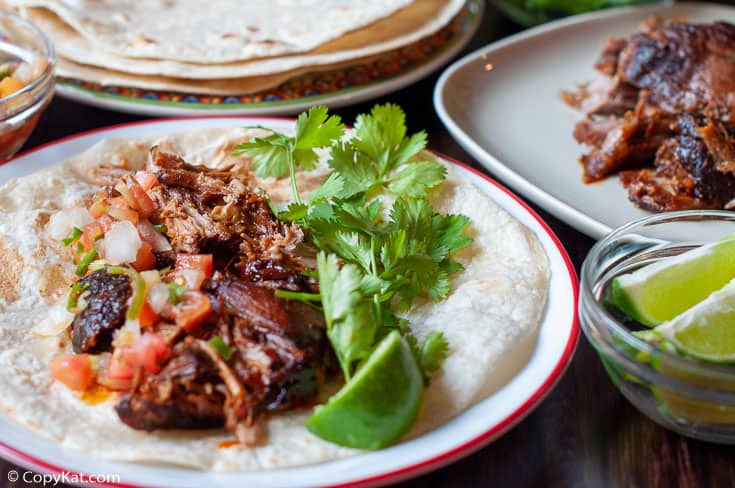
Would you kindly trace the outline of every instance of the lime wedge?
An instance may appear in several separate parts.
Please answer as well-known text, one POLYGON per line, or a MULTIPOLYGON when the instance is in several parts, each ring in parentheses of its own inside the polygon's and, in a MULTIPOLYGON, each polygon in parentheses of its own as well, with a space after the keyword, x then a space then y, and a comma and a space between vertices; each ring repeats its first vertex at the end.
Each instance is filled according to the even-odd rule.
POLYGON ((408 431, 416 419, 422 399, 424 386, 423 377, 409 346, 396 330, 385 337, 348 383, 324 405, 317 408, 306 424, 309 431, 325 440, 347 447, 366 449, 377 449, 389 445, 408 431))
POLYGON ((645 325, 653 327, 673 318, 706 298, 713 292, 719 289, 735 277, 735 237, 730 236, 722 240, 692 250, 639 269, 634 272, 614 278, 612 284, 612 300, 618 308, 632 318, 645 325))
POLYGON ((703 360, 720 363, 725 362, 735 362, 735 279, 728 283, 720 290, 713 293, 704 300, 671 320, 658 326, 653 330, 663 338, 669 341, 679 350, 684 353, 703 360))

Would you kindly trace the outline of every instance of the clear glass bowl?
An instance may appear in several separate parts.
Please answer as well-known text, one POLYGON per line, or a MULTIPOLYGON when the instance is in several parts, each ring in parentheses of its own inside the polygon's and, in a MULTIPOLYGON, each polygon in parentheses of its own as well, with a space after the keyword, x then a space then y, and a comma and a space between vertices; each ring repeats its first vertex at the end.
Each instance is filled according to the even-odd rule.
POLYGON ((583 331, 596 350, 610 378, 626 398, 643 413, 662 426, 690 437, 712 442, 735 444, 735 366, 706 363, 657 348, 631 334, 634 324, 609 304, 609 283, 615 276, 735 233, 735 212, 719 211, 687 211, 654 215, 628 224, 609 234, 595 245, 584 262, 581 275, 579 315, 583 331))
POLYGON ((492 0, 493 4, 497 6, 505 15, 521 25, 530 26, 549 21, 557 18, 606 8, 630 5, 634 5, 658 3, 674 3, 670 0, 492 0))
POLYGON ((23 146, 37 124, 40 115, 53 97, 54 89, 54 69, 56 62, 55 50, 49 38, 37 27, 28 21, 14 14, 0 12, 0 64, 22 60, 31 64, 37 72, 26 86, 9 97, 0 98, 0 162, 9 159, 23 146))

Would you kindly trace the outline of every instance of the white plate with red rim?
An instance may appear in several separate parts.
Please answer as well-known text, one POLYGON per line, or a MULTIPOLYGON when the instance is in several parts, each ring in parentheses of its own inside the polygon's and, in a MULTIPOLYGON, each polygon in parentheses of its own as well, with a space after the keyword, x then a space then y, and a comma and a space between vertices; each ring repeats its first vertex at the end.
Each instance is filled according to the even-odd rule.
POLYGON ((633 205, 627 198, 627 192, 615 176, 591 185, 583 184, 579 158, 586 150, 573 139, 573 128, 583 115, 567 106, 560 98, 561 91, 573 89, 576 84, 592 80, 596 73, 593 67, 608 36, 626 36, 636 32, 641 22, 655 14, 663 18, 683 17, 692 22, 709 22, 723 20, 735 23, 735 7, 710 3, 683 3, 619 8, 581 15, 549 23, 493 43, 458 60, 443 73, 434 90, 434 104, 438 115, 453 137, 478 161, 514 189, 562 220, 594 238, 598 238, 621 225, 649 214, 633 205))
MULTIPOLYGON (((497 438, 529 414, 553 388, 572 358, 579 336, 577 320, 577 277, 568 256, 553 232, 530 208, 508 190, 481 173, 458 162, 449 160, 465 176, 497 203, 535 233, 549 258, 551 277, 547 309, 540 327, 538 341, 529 362, 506 384, 493 394, 440 427, 424 435, 379 451, 368 452, 344 459, 315 465, 261 472, 210 473, 181 468, 112 462, 67 449, 21 426, 4 413, 0 413, 0 455, 15 463, 38 472, 56 474, 65 473, 69 476, 105 474, 114 475, 111 481, 96 483, 105 486, 202 486, 214 487, 247 486, 268 487, 325 486, 359 486, 384 484, 412 477, 436 469, 471 453, 497 438)), ((157 120, 133 123, 95 130, 52 142, 18 156, 0 167, 0 183, 26 175, 71 157, 107 137, 134 137, 206 128, 261 125, 282 129, 293 126, 293 120, 260 118, 223 117, 157 120)))

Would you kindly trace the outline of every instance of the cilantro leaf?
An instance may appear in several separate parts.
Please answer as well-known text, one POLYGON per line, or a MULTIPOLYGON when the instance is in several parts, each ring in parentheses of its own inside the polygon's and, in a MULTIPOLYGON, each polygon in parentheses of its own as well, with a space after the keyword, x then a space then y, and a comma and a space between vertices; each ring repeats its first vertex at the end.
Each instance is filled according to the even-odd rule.
POLYGON ((471 238, 465 235, 469 224, 469 218, 463 215, 443 215, 435 214, 432 218, 432 233, 435 237, 435 250, 439 251, 443 254, 452 254, 468 246, 472 242, 471 238))
POLYGON ((334 215, 336 220, 343 229, 357 231, 367 235, 376 235, 382 232, 384 228, 379 221, 382 206, 378 199, 365 206, 360 201, 340 201, 334 208, 334 215))
POLYGON ((315 148, 321 148, 330 146, 344 135, 344 127, 339 116, 335 115, 328 116, 328 108, 325 106, 315 106, 305 113, 299 115, 296 123, 294 148, 298 150, 309 151, 315 148))
POLYGON ((374 268, 373 263, 375 259, 369 239, 368 239, 356 232, 344 232, 340 231, 335 234, 335 241, 334 246, 341 257, 349 261, 355 262, 361 266, 365 272, 369 273, 374 272, 374 268))
POLYGON ((327 328, 327 334, 336 354, 346 378, 349 380, 352 374, 352 366, 356 361, 367 358, 372 351, 378 326, 375 303, 369 298, 380 289, 380 281, 364 275, 355 264, 346 264, 340 268, 337 256, 320 252, 317 256, 317 264, 322 302, 327 328))
POLYGON ((343 192, 345 184, 344 178, 337 173, 331 173, 324 181, 321 186, 312 192, 307 202, 310 205, 328 200, 343 192))
POLYGON ((395 168, 405 164, 409 163, 411 159, 417 156, 420 152, 426 148, 427 142, 427 135, 425 131, 421 131, 407 138, 403 139, 393 154, 392 166, 395 168))
POLYGON ((277 214, 278 218, 283 221, 290 222, 297 221, 306 217, 308 212, 308 205, 301 203, 291 203, 287 209, 277 214))
POLYGON ((447 352, 447 342, 441 334, 432 331, 420 347, 412 335, 408 322, 395 314, 394 309, 407 310, 419 296, 436 302, 446 297, 451 289, 451 276, 464 268, 452 256, 473 241, 466 233, 469 222, 463 215, 443 215, 435 213, 426 195, 445 179, 447 170, 442 164, 421 153, 426 147, 427 135, 423 131, 408 136, 404 111, 395 104, 375 106, 370 113, 357 116, 352 139, 342 140, 344 129, 339 117, 329 116, 326 107, 315 107, 299 116, 294 137, 275 133, 238 146, 238 150, 255 158, 253 168, 259 176, 290 176, 295 202, 277 215, 283 220, 296 221, 304 227, 312 244, 318 248, 316 275, 320 284, 320 294, 281 292, 282 298, 300 300, 324 312, 328 337, 348 381, 362 360, 368 358, 380 340, 392 330, 398 330, 409 343, 426 378, 439 367, 447 352), (329 148, 328 164, 333 171, 304 203, 300 198, 295 177, 297 167, 308 171, 316 165, 318 148, 329 148), (383 208, 385 201, 392 202, 390 209, 383 208))
POLYGON ((380 176, 384 175, 393 168, 393 152, 401 143, 406 134, 405 114, 399 106, 393 104, 375 105, 369 115, 358 115, 354 128, 355 134, 353 145, 371 159, 378 167, 380 176))
POLYGON ((413 197, 418 197, 425 196, 428 190, 440 184, 445 178, 447 170, 444 166, 437 162, 423 161, 413 164, 407 165, 395 174, 391 178, 388 188, 391 192, 397 195, 405 195, 413 197))
POLYGON ((407 163, 426 147, 427 135, 423 131, 408 137, 404 111, 399 106, 392 104, 376 105, 369 115, 358 116, 355 126, 355 136, 351 142, 359 151, 367 156, 377 167, 378 173, 381 178, 400 166, 407 163))
POLYGON ((351 144, 343 142, 334 146, 331 151, 331 157, 328 164, 334 171, 341 176, 344 182, 344 186, 339 196, 342 198, 347 199, 361 192, 365 192, 375 185, 379 179, 377 168, 371 163, 368 156, 355 150, 351 144))
POLYGON ((385 189, 397 195, 424 196, 428 189, 435 187, 445 178, 446 169, 437 162, 424 161, 416 162, 415 158, 425 148, 427 137, 425 131, 406 137, 405 113, 396 105, 388 104, 375 106, 370 114, 358 116, 354 130, 354 138, 333 146, 329 166, 343 177, 345 184, 340 196, 346 199, 362 192, 369 193, 377 189, 385 189))
POLYGON ((419 365, 425 374, 436 372, 440 369, 441 364, 448 354, 449 346, 443 334, 432 330, 427 336, 419 352, 419 365))
POLYGON ((239 144, 236 148, 235 154, 238 155, 246 154, 254 160, 252 169, 258 177, 263 178, 270 176, 280 178, 288 172, 287 152, 289 151, 289 144, 288 137, 282 134, 275 132, 263 138, 255 138, 251 141, 246 142, 239 144))
POLYGON ((449 256, 470 244, 472 240, 464 235, 469 222, 466 217, 459 215, 442 215, 434 213, 430 203, 424 198, 411 198, 403 197, 396 200, 390 212, 391 233, 384 236, 380 249, 381 260, 384 267, 382 278, 394 280, 394 288, 399 296, 399 310, 407 310, 418 296, 438 301, 446 297, 450 290, 450 276, 461 270, 462 266, 449 256))
POLYGON ((339 140, 344 133, 344 127, 337 115, 327 116, 327 108, 323 106, 316 106, 299 115, 294 136, 290 137, 274 131, 269 136, 240 144, 236 148, 235 155, 247 154, 255 160, 252 168, 256 175, 262 178, 270 176, 277 178, 289 173, 294 197, 297 203, 302 203, 296 182, 296 165, 308 170, 313 169, 319 159, 315 149, 331 146, 339 140))

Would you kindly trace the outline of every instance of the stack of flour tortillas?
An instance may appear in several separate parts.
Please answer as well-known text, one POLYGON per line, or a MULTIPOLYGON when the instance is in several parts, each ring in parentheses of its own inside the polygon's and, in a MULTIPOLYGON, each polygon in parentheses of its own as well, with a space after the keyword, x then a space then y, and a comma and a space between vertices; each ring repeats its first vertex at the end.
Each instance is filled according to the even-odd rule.
POLYGON ((464 7, 464 0, 146 0, 5 0, 49 34, 54 41, 59 59, 57 73, 61 76, 99 84, 216 95, 233 95, 251 93, 276 87, 285 81, 311 72, 338 69, 380 58, 390 52, 416 43, 447 27, 464 7))

